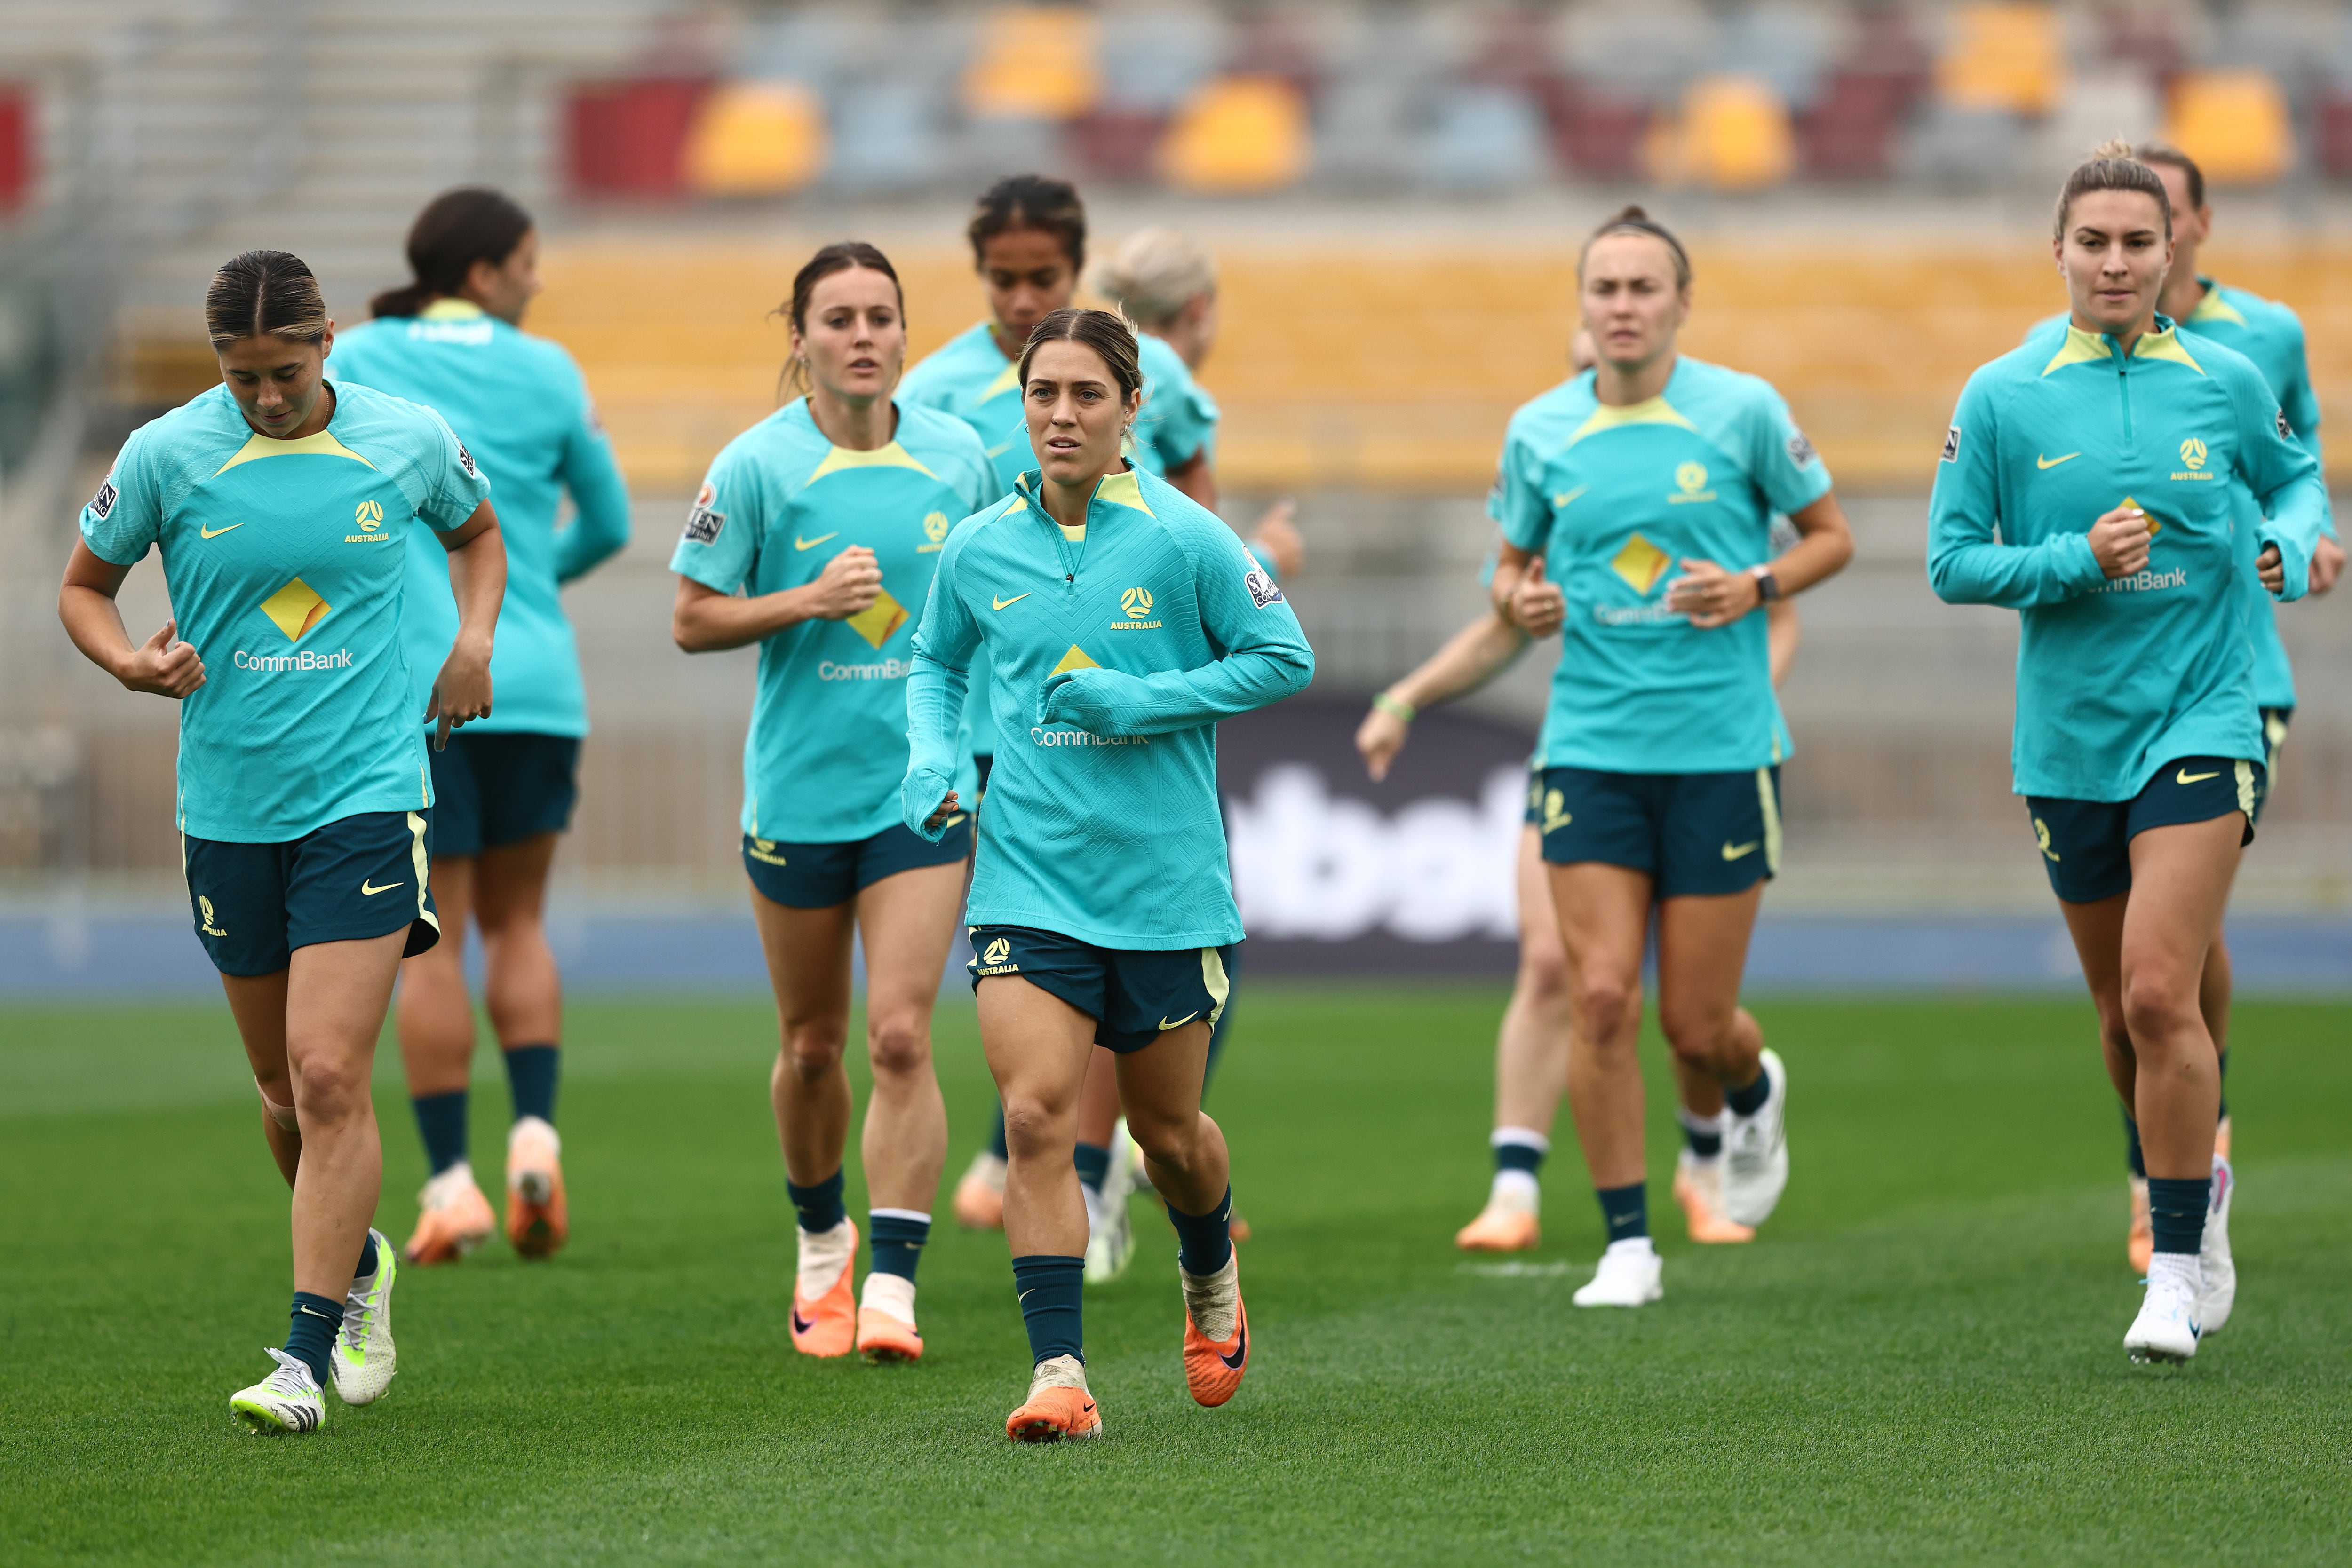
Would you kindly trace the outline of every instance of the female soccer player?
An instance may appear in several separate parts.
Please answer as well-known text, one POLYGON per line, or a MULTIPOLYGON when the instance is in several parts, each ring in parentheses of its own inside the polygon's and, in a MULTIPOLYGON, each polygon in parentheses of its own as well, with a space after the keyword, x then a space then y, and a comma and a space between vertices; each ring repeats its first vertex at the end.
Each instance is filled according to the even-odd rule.
POLYGON ((1688 257, 1672 234, 1630 206, 1594 233, 1579 262, 1582 314, 1600 357, 1597 366, 1519 410, 1507 434, 1493 507, 1505 536, 1490 591, 1498 616, 1534 637, 1562 632, 1564 644, 1543 733, 1537 824, 1567 957, 1572 1037, 1568 1094, 1612 1240, 1593 1280, 1574 1295, 1578 1305, 1639 1305, 1660 1296, 1660 1263, 1649 1238, 1643 1173, 1642 1087, 1635 1056, 1646 926, 1657 914, 1660 1023, 1677 1058, 1720 1084, 1730 1112, 1723 1207, 1729 1219, 1753 1227, 1769 1217, 1786 1182, 1787 1071, 1737 996, 1762 883, 1777 872, 1780 841, 1772 698, 1761 605, 1823 580, 1850 558, 1853 539, 1820 460, 1766 382, 1680 355, 1675 340, 1692 303, 1688 257), (1787 513, 1800 542, 1769 560, 1769 515, 1787 513))
MULTIPOLYGON (((539 284, 537 230, 526 211, 496 191, 459 188, 435 199, 414 223, 405 247, 415 280, 372 301, 375 320, 342 336, 334 361, 344 378, 427 405, 445 416, 499 482, 510 574, 497 637, 499 710, 432 755, 436 810, 433 886, 450 940, 404 963, 396 1012, 404 1064, 431 1173, 404 1257, 423 1265, 451 1261, 478 1247, 497 1224, 467 1159, 467 1093, 476 1028, 463 967, 468 915, 480 931, 487 960, 487 1001, 509 1083, 513 1111, 506 1158, 507 1238, 524 1258, 546 1258, 568 1238, 568 1207, 554 1119, 561 1035, 561 978, 541 923, 550 862, 576 800, 577 754, 589 727, 578 652, 559 590, 625 547, 630 530, 628 495, 576 365, 559 345, 518 329, 539 284), (578 515, 559 531, 558 503, 568 490, 578 515)), ((444 555, 413 534, 403 626, 412 674, 430 670, 431 651, 447 646, 457 618, 444 555)))
POLYGON ((1231 1199, 1224 1137, 1199 1106, 1209 1035, 1229 996, 1227 954, 1241 936, 1214 780, 1214 723, 1304 688, 1313 656, 1282 593, 1217 517, 1120 455, 1144 397, 1135 335, 1122 319, 1102 310, 1062 310, 1041 321, 1016 367, 1036 467, 1007 498, 963 521, 951 535, 915 642, 904 821, 933 838, 963 815, 955 754, 971 666, 990 667, 1002 748, 968 912, 983 1045, 1007 1114, 1011 1148, 1004 1218, 1034 1364, 1028 1398, 1008 1417, 1007 1435, 1024 1441, 1098 1436, 1103 1426, 1085 1378, 1081 1298, 1087 1223, 1073 1160, 1077 1101, 1096 1046, 1118 1051, 1118 1080, 1131 1127, 1179 1236, 1187 1387, 1204 1406, 1228 1401, 1245 1373, 1250 1344, 1227 1223, 1231 1199))
MULTIPOLYGON (((1539 1176, 1571 1056, 1566 962, 1540 851, 1541 790, 1536 786, 1520 841, 1515 879, 1519 917, 1519 963, 1496 1042, 1496 1120, 1490 1144, 1496 1168, 1485 1207, 1456 1236, 1456 1246, 1470 1251, 1520 1251, 1539 1246, 1539 1176)), ((1375 697, 1356 736, 1356 746, 1375 782, 1386 777, 1419 712, 1478 688, 1505 670, 1530 643, 1528 636, 1489 612, 1470 622, 1426 662, 1375 697)), ((1721 1213, 1724 1124, 1720 1085, 1675 1058, 1685 1146, 1678 1155, 1674 1193, 1693 1242, 1745 1242, 1755 1231, 1721 1213)), ((1784 598, 1767 606, 1770 668, 1776 688, 1792 664, 1800 636, 1796 605, 1784 598)), ((1775 528, 1774 554, 1784 553, 1797 537, 1782 519, 1775 528)), ((1792 754, 1784 722, 1776 712, 1775 724, 1781 759, 1792 754)))
MULTIPOLYGON (((947 1121, 930 1056, 930 1017, 958 918, 972 830, 966 813, 922 839, 899 823, 895 790, 907 770, 910 621, 929 597, 952 519, 976 511, 997 495, 986 453, 962 421, 892 401, 907 351, 902 292, 890 262, 870 244, 827 245, 796 274, 788 307, 793 376, 805 393, 734 440, 715 459, 671 562, 679 576, 673 635, 688 653, 761 643, 758 692, 746 746, 742 854, 780 1016, 782 1044, 771 1089, 799 1237, 792 1338, 802 1354, 912 1362, 923 1352, 915 1315, 915 1275, 945 1156, 947 1121), (875 1082, 862 1135, 873 1259, 861 1300, 852 1294, 857 1229, 845 1213, 843 1164, 853 1099, 843 1061, 850 1007, 853 934, 862 937, 866 964, 866 1045, 875 1082)), ((961 791, 974 793, 968 750, 951 744, 947 766, 961 791)))
MULTIPOLYGON (((995 468, 997 499, 1010 492, 1032 459, 1015 373, 1016 361, 1035 326, 1049 313, 1069 307, 1086 263, 1087 217, 1078 193, 1066 181, 1024 174, 1001 180, 980 197, 966 230, 990 315, 909 370, 900 392, 901 402, 951 413, 973 427, 995 468)), ((1164 477, 1207 507, 1216 504, 1213 439, 1220 413, 1175 348, 1157 336, 1140 339, 1145 407, 1129 439, 1128 454, 1139 468, 1164 477)), ((990 1140, 959 1184, 954 1202, 960 1222, 980 1229, 1002 1225, 1006 1152, 1001 1109, 990 1140)), ((1088 1136, 1077 1149, 1090 1207, 1096 1206, 1112 1163, 1106 1115, 1116 1116, 1116 1101, 1097 1092, 1088 1136)), ((968 697, 973 751, 984 791, 998 741, 982 667, 968 697)), ((1258 546, 1276 558, 1277 572, 1294 570, 1303 556, 1286 508, 1276 508, 1262 526, 1258 546)))
POLYGON ((2221 917, 2265 772, 2247 618, 2250 563, 2273 596, 2301 598, 2327 503, 2315 460, 2297 444, 2257 367, 2219 342, 2182 335, 2156 308, 2172 256, 2170 207, 2162 178, 2113 141, 2069 174, 2057 204, 2052 248, 2070 294, 2070 320, 1975 371, 1958 401, 1931 503, 1928 577, 1943 600, 2013 606, 2022 620, 2012 769, 2095 1004, 2110 1078, 2139 1125, 2148 1175, 2154 1249, 2144 1301, 2124 1341, 2133 1360, 2185 1361, 2227 1309, 2208 1300, 2200 1257, 2210 1195, 2220 1088, 2216 1049, 2198 1006, 2206 950, 2221 917), (2242 484, 2262 516, 2239 528, 2233 490, 2242 484))
POLYGON ((389 1312, 397 1263, 372 1220, 382 1184, 382 1153, 369 1088, 373 1052, 402 956, 430 948, 439 933, 428 880, 433 796, 402 634, 405 538, 421 525, 447 550, 457 625, 426 699, 437 743, 491 709, 490 657, 506 568, 487 480, 448 426, 431 410, 324 374, 334 336, 311 271, 293 255, 260 249, 233 257, 211 280, 205 316, 225 383, 134 432, 89 507, 60 590, 60 617, 78 648, 127 687, 182 701, 178 820, 196 931, 223 980, 265 1111, 263 1134, 292 1195, 293 1296, 289 1333, 272 1373, 231 1398, 232 1411, 256 1432, 312 1433, 323 1420, 325 1385, 354 1406, 382 1396, 396 1369, 389 1312), (114 600, 130 568, 157 548, 175 615, 141 645, 130 643, 114 600))

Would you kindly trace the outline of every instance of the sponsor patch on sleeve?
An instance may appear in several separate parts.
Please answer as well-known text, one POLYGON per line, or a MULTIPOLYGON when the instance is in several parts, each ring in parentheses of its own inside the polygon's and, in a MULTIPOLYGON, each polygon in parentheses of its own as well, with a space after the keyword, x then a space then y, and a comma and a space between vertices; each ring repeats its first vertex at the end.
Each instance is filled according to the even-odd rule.
POLYGON ((1244 577, 1244 585, 1256 608, 1263 609, 1274 603, 1284 601, 1284 595, 1280 587, 1245 549, 1244 558, 1249 566, 1244 577))
POLYGON ((460 439, 457 444, 457 457, 461 467, 469 478, 478 479, 480 476, 477 465, 463 443, 460 439))
POLYGON ((706 479, 686 522, 683 537, 685 541, 707 546, 715 542, 726 520, 725 515, 714 509, 716 495, 714 486, 706 479))
POLYGON ((1957 423, 1949 427, 1942 448, 1940 461, 1948 463, 1956 461, 1960 448, 1961 439, 1961 429, 1957 423))
POLYGON ((2282 407, 2275 413, 2275 421, 2277 431, 2282 439, 2294 440, 2292 427, 2282 407))
POLYGON ((94 497, 89 506, 89 509, 95 518, 101 521, 108 517, 119 497, 119 492, 110 475, 94 497))
POLYGON ((1801 469, 1818 461, 1818 452, 1801 431, 1792 432, 1784 446, 1792 464, 1801 469))

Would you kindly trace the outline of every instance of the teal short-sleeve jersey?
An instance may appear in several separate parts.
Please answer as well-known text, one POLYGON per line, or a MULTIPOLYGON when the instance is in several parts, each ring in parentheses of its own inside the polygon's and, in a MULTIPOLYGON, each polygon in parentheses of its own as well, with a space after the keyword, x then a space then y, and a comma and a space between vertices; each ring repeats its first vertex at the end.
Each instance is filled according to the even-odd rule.
MULTIPOLYGON (((799 398, 728 444, 709 469, 671 561, 671 570, 722 593, 770 594, 814 582, 832 558, 852 545, 873 549, 882 573, 882 594, 869 609, 845 620, 807 620, 779 631, 761 643, 755 702, 744 755, 743 831, 756 838, 797 842, 846 842, 868 838, 899 821, 898 790, 908 759, 907 683, 913 622, 928 598, 952 522, 993 499, 992 472, 977 439, 964 423, 934 411, 899 404, 895 439, 877 450, 856 451, 831 444, 799 398)), ((967 746, 958 761, 958 788, 971 800, 974 779, 967 746)))
POLYGON ((1216 784, 1214 722, 1302 690, 1312 676, 1313 655, 1284 594, 1223 521, 1156 476, 1129 468, 1101 480, 1082 527, 1065 531, 1034 500, 1036 475, 1025 475, 1018 492, 957 525, 915 640, 916 673, 908 693, 910 753, 903 819, 919 831, 948 789, 954 738, 971 670, 988 668, 1000 741, 982 815, 968 921, 1033 926, 1115 948, 1160 950, 1224 945, 1241 938, 1216 784))
POLYGON ((177 821, 184 833, 226 842, 284 842, 354 813, 421 810, 432 804, 419 704, 403 651, 404 556, 413 531, 458 529, 489 496, 489 484, 460 441, 434 411, 361 385, 331 382, 335 404, 325 430, 299 440, 276 440, 253 431, 223 385, 134 431, 79 523, 82 539, 103 560, 128 567, 157 549, 180 634, 203 658, 206 680, 181 704, 177 821))
MULTIPOLYGON (((449 423, 499 486, 498 515, 509 564, 493 653, 494 712, 468 731, 584 736, 590 725, 574 633, 562 605, 559 585, 626 545, 630 518, 626 489, 575 363, 559 344, 519 330, 467 301, 443 298, 417 317, 376 320, 337 337, 330 364, 347 379, 433 408, 449 423), (567 528, 557 528, 561 498, 569 490, 578 512, 567 528)), ((408 587, 404 608, 404 642, 421 715, 432 683, 456 636, 458 621, 445 551, 419 534, 407 546, 408 587)))
POLYGON ((2012 784, 2017 793, 2111 802, 2132 799, 2167 761, 2192 755, 2262 758, 2245 599, 2258 590, 2251 563, 2263 542, 2279 543, 2286 568, 2285 598, 2300 597, 2327 503, 2315 459, 2297 443, 2257 366, 2231 349, 2182 330, 2163 316, 2126 351, 2112 339, 2056 323, 1970 376, 1948 434, 1930 504, 1927 570, 1933 588, 1946 601, 1997 603, 2021 611, 2012 784), (2095 559, 2087 535, 2098 517, 2127 502, 2144 510, 2155 529, 2147 570, 2110 582, 2095 559), (2247 515, 2232 492, 2242 483, 2257 507, 2247 515))
POLYGON ((1215 435, 1221 414, 1217 404, 1194 379, 1181 355, 1162 339, 1150 332, 1139 333, 1139 362, 1143 377, 1144 399, 1127 453, 1133 465, 1160 477, 1205 454, 1213 462, 1215 435))
POLYGON ((1666 605, 1667 591, 1687 557, 1739 572, 1770 559, 1770 516, 1809 507, 1832 488, 1829 473, 1774 390, 1759 379, 1683 356, 1660 396, 1627 408, 1600 403, 1588 371, 1520 408, 1509 425, 1489 511, 1514 547, 1544 557, 1546 574, 1563 587, 1567 611, 1538 763, 1612 771, 1683 773, 1752 770, 1778 760, 1765 616, 1752 613, 1727 627, 1701 631, 1666 605))

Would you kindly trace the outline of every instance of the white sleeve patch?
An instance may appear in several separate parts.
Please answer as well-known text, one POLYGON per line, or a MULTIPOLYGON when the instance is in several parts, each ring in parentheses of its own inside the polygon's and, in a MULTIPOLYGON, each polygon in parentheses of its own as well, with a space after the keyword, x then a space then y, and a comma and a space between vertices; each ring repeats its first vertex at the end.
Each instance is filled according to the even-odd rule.
POLYGON ((1245 548, 1243 555, 1249 565, 1244 576, 1244 585, 1256 608, 1263 609, 1272 604, 1284 601, 1284 595, 1280 587, 1264 570, 1245 548))
POLYGON ((89 505, 89 509, 96 519, 101 521, 108 517, 119 497, 119 492, 110 474, 89 505))
POLYGON ((715 487, 706 479, 688 517, 683 535, 684 541, 708 546, 715 542, 726 520, 725 515, 714 509, 716 497, 715 487))
POLYGON ((1940 461, 1947 463, 1956 462, 1960 448, 1961 439, 1961 429, 1957 423, 1949 427, 1942 449, 1940 461))

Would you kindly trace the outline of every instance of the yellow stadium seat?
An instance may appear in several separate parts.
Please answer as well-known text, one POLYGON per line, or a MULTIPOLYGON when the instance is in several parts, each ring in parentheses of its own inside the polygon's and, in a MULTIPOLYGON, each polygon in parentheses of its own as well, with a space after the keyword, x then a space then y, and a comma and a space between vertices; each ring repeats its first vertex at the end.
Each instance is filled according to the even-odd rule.
POLYGON ((1092 14, 1073 6, 1023 6, 993 11, 983 19, 975 54, 963 77, 962 90, 966 111, 977 118, 1066 120, 1092 109, 1102 90, 1097 59, 1098 28, 1092 14))
POLYGON ((1178 188, 1197 192, 1238 193, 1278 189, 1293 183, 1306 172, 1311 149, 1307 110, 1298 89, 1286 79, 1269 77, 1233 76, 1213 78, 1201 87, 1181 109, 1160 149, 1162 174, 1178 188))
POLYGON ((2278 81, 2265 71, 2250 69, 2186 73, 2172 89, 2165 133, 2167 138, 2196 160, 2210 182, 2228 184, 2262 184, 2282 178, 2292 162, 2294 141, 2286 97, 2278 81))
POLYGON ((806 186, 823 172, 830 152, 823 105, 809 89, 792 82, 736 82, 719 87, 700 104, 688 133, 684 157, 684 174, 688 190, 706 195, 747 196, 786 194, 806 186))
POLYGON ((1693 180, 1724 191, 1752 190, 1777 184, 1790 174, 1794 162, 1794 146, 1787 105, 1776 89, 1760 78, 1732 74, 1701 78, 1686 88, 1679 132, 1669 139, 1667 155, 1673 166, 1660 171, 1666 178, 1693 180))
POLYGON ((1949 47, 1937 62, 1936 81, 1941 97, 1961 109, 2005 110, 2029 116, 2041 116, 2054 107, 2065 87, 2064 43, 2060 17, 2054 9, 2042 5, 1997 3, 1964 5, 1951 15, 1949 47))

